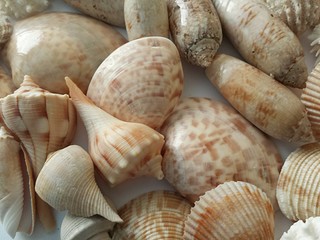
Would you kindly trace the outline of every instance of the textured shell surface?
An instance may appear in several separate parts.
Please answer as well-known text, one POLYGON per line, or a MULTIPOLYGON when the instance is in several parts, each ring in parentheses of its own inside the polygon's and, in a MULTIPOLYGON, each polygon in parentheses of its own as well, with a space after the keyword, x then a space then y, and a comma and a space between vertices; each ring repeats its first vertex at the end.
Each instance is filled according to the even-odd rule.
POLYGON ((191 63, 202 67, 206 67, 210 64, 222 41, 222 30, 219 18, 215 8, 213 5, 211 0, 202 0, 198 1, 184 0, 186 1, 178 0, 167 0, 168 8, 170 30, 172 38, 179 50, 182 56, 183 56, 191 63))
POLYGON ((224 182, 233 180, 249 182, 263 189, 271 200, 277 210, 277 205, 275 197, 275 191, 281 165, 282 161, 278 151, 272 142, 256 128, 247 121, 232 108, 217 101, 203 98, 183 98, 172 113, 167 119, 160 131, 165 137, 166 141, 163 150, 163 160, 162 164, 165 177, 181 194, 193 202, 200 196, 209 190, 224 182))
POLYGON ((206 70, 206 74, 209 79, 219 90, 222 95, 228 100, 231 105, 253 124, 264 132, 273 137, 284 141, 302 144, 314 141, 314 137, 312 133, 311 126, 305 106, 301 102, 298 96, 285 86, 258 69, 236 58, 223 54, 218 54, 215 58, 211 65, 206 70))
POLYGON ((30 75, 37 84, 48 91, 60 93, 67 93, 67 88, 63 77, 68 76, 72 77, 82 90, 86 91, 90 81, 96 69, 107 56, 117 48, 126 42, 126 39, 118 32, 106 24, 91 18, 77 14, 69 13, 45 13, 19 21, 15 24, 12 36, 3 49, 3 57, 7 65, 11 70, 14 83, 18 88, 23 79, 24 75, 30 75))
POLYGON ((320 24, 319 24, 315 26, 311 33, 308 37, 311 42, 311 44, 310 44, 312 48, 311 51, 311 53, 314 53, 316 58, 315 65, 317 65, 320 61, 320 55, 319 57, 320 51, 320 24))
POLYGON ((11 22, 8 16, 0 10, 0 48, 1 48, 3 44, 7 42, 10 38, 12 34, 13 30, 13 27, 11 22))
POLYGON ((184 76, 180 58, 178 51, 173 43, 165 37, 145 37, 128 42, 120 47, 108 56, 95 72, 89 85, 87 95, 96 105, 112 115, 124 121, 143 123, 153 128, 158 128, 173 109, 177 103, 182 93, 184 76))
POLYGON ((153 129, 141 123, 125 122, 114 117, 95 105, 69 78, 66 78, 72 100, 84 124, 88 134, 88 151, 95 165, 105 180, 112 186, 114 186, 131 178, 139 176, 152 176, 160 180, 164 177, 161 167, 162 157, 160 152, 164 143, 164 137, 153 129))
POLYGON ((4 68, 0 66, 0 98, 2 98, 8 95, 13 93, 16 89, 16 87, 13 82, 12 79, 7 73, 4 68))
POLYGON ((114 240, 127 239, 148 239, 152 240, 175 239, 183 239, 182 237, 184 229, 184 223, 187 218, 187 215, 190 213, 191 205, 188 201, 175 192, 167 191, 153 191, 141 195, 131 200, 119 209, 119 214, 123 219, 123 223, 117 224, 114 231, 113 238, 114 240))
POLYGON ((245 0, 241 1, 235 0, 212 0, 218 12, 224 32, 235 48, 247 62, 263 71, 282 83, 289 86, 299 88, 303 88, 307 79, 307 67, 305 61, 303 49, 298 38, 279 18, 275 17, 262 0, 245 0))
POLYGON ((320 216, 319 198, 320 196, 320 180, 319 176, 320 166, 320 143, 312 143, 300 147, 291 153, 286 159, 279 176, 276 192, 277 201, 278 201, 281 212, 289 219, 294 221, 301 220, 305 220, 310 217, 320 216))
POLYGON ((64 0, 64 3, 65 2, 76 8, 80 11, 93 17, 103 21, 107 23, 121 27, 125 27, 124 12, 124 0, 103 0, 105 1, 97 0, 64 0))
POLYGON ((281 236, 280 240, 299 240, 301 239, 316 240, 320 239, 320 230, 319 225, 320 227, 320 218, 319 216, 317 217, 312 217, 308 218, 304 221, 300 220, 294 223, 287 232, 286 232, 281 236))
POLYGON ((35 188, 38 195, 46 202, 59 211, 68 210, 69 213, 75 216, 84 217, 90 217, 95 215, 99 215, 113 222, 121 222, 121 220, 113 206, 109 204, 110 200, 106 200, 102 194, 95 180, 94 173, 94 166, 92 160, 87 152, 81 147, 77 145, 71 145, 50 154, 36 181, 35 188))
POLYGON ((185 229, 183 239, 188 240, 194 239, 201 240, 227 240, 231 239, 244 240, 254 240, 258 239, 269 240, 274 240, 274 217, 272 204, 264 192, 255 186, 251 184, 243 182, 226 182, 211 190, 207 191, 204 195, 200 197, 199 201, 195 202, 195 206, 191 208, 191 212, 188 217, 185 223, 185 229))

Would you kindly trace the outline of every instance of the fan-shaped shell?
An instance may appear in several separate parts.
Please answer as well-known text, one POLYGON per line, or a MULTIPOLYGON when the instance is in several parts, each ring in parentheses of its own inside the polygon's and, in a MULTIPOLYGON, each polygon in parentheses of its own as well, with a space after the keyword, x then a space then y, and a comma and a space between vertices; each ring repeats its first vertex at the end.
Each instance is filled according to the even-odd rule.
POLYGON ((297 149, 288 156, 280 173, 277 186, 276 194, 280 209, 285 216, 290 219, 295 221, 298 220, 305 220, 310 217, 320 216, 320 208, 319 204, 320 192, 320 179, 319 175, 320 167, 320 143, 311 143, 303 146, 297 149))
POLYGON ((255 186, 251 184, 243 182, 227 182, 207 192, 197 201, 185 223, 184 239, 187 240, 195 239, 200 240, 228 240, 232 239, 243 240, 255 240, 259 239, 270 240, 274 240, 274 217, 272 205, 265 193, 255 186))
POLYGON ((72 77, 82 90, 86 91, 90 81, 95 71, 104 59, 114 50, 126 42, 125 38, 118 32, 109 26, 101 22, 82 15, 70 13, 45 13, 19 21, 14 26, 14 30, 10 39, 3 49, 4 60, 11 69, 13 81, 18 88, 23 79, 24 75, 30 75, 39 86, 51 92, 63 93, 67 93, 67 88, 63 77, 68 76, 72 77))
POLYGON ((178 101, 183 89, 183 72, 181 62, 178 51, 173 43, 165 37, 146 37, 131 41, 119 48, 109 55, 96 71, 91 81, 88 89, 87 96, 98 106, 115 117, 124 121, 137 122, 145 124, 153 128, 159 127, 170 113, 178 101))
POLYGON ((124 222, 116 225, 113 237, 113 240, 138 239, 159 240, 168 239, 183 239, 182 237, 184 229, 184 223, 190 211, 191 206, 189 202, 176 193, 168 191, 155 191, 143 194, 129 202, 119 209, 119 213, 124 222))
POLYGON ((166 137, 165 145, 163 149, 163 169, 165 177, 182 195, 193 201, 197 200, 200 195, 222 183, 233 180, 249 182, 261 188, 269 197, 276 208, 275 190, 282 161, 278 151, 270 140, 234 110, 228 106, 213 100, 202 98, 186 98, 181 100, 173 112, 165 122, 160 132, 166 137))

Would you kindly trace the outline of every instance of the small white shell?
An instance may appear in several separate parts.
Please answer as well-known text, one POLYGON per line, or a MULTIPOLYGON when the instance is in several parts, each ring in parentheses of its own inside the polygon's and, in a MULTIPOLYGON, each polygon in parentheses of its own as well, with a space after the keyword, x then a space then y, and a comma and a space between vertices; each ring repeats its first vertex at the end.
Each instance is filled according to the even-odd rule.
POLYGON ((284 233, 280 239, 281 240, 300 240, 304 239, 313 240, 319 240, 320 238, 320 217, 310 217, 304 221, 300 220, 294 223, 287 232, 284 233))

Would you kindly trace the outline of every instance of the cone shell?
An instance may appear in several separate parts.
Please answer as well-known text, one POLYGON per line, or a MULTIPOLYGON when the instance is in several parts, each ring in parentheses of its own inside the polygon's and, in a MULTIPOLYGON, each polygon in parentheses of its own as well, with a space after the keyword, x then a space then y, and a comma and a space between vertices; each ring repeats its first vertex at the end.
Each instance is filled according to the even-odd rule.
POLYGON ((163 122, 173 109, 177 103, 182 93, 183 85, 183 72, 181 62, 178 51, 173 43, 165 37, 146 37, 131 41, 114 51, 99 67, 96 71, 91 81, 88 89, 87 96, 98 106, 115 117, 125 121, 142 123, 154 128, 160 127, 163 122))
POLYGON ((182 237, 184 229, 184 223, 190 211, 191 206, 189 202, 176 193, 168 191, 155 191, 153 192, 146 193, 132 200, 119 209, 119 213, 125 222, 116 225, 113 237, 113 240, 138 239, 158 240, 169 239, 183 239, 182 237))
POLYGON ((82 217, 89 217, 97 214, 113 222, 121 222, 120 218, 114 209, 103 196, 95 180, 94 173, 94 166, 90 157, 86 151, 79 146, 75 145, 70 145, 70 146, 52 153, 48 158, 36 181, 35 189, 38 195, 47 203, 59 211, 68 210, 70 214, 82 217))
POLYGON ((320 143, 311 143, 303 146, 297 149, 288 156, 280 173, 277 187, 276 194, 280 209, 287 218, 291 220, 305 220, 310 217, 320 216, 319 198, 320 186, 319 170, 320 171, 320 143))
POLYGON ((275 197, 275 191, 281 165, 282 161, 278 151, 270 140, 257 129, 248 122, 232 108, 213 100, 202 98, 184 98, 177 106, 162 127, 161 132, 165 137, 166 141, 163 151, 163 169, 166 179, 184 196, 193 202, 207 191, 220 184, 230 180, 250 182, 261 188, 268 195, 277 210, 277 205, 275 197))
POLYGON ((203 240, 228 240, 232 239, 243 240, 254 240, 259 239, 270 240, 274 240, 274 217, 272 205, 270 201, 265 194, 258 188, 252 184, 241 182, 227 182, 207 192, 196 202, 185 224, 184 240, 188 240, 192 239, 203 240))

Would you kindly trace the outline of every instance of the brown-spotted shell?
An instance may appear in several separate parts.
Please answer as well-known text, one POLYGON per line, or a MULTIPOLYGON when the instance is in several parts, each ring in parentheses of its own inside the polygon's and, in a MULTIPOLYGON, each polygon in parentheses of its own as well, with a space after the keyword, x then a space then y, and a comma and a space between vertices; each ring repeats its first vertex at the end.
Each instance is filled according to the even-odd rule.
POLYGON ((181 194, 193 202, 207 191, 218 185, 227 181, 243 181, 251 183, 259 187, 268 195, 276 210, 277 206, 275 195, 275 191, 282 161, 279 153, 274 144, 263 134, 246 120, 238 113, 230 107, 214 100, 199 97, 199 98, 183 98, 165 122, 160 132, 164 135, 166 140, 163 150, 163 160, 162 164, 165 177, 181 194))

